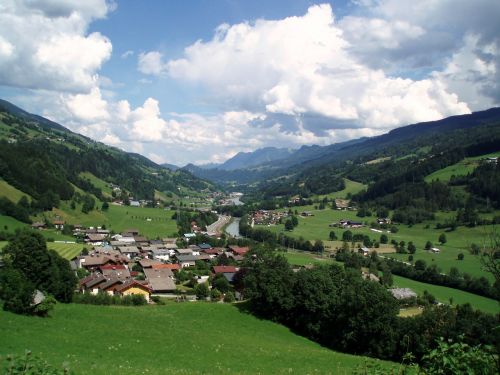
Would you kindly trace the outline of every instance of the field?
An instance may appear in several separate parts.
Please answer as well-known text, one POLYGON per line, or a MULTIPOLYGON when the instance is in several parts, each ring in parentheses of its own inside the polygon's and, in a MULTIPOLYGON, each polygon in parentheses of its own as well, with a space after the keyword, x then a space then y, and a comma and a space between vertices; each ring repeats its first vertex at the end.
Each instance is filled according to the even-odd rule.
POLYGON ((27 224, 21 222, 9 216, 0 215, 0 231, 14 232, 15 230, 19 228, 19 229, 27 226, 27 224))
POLYGON ((366 188, 366 185, 365 185, 361 183, 344 178, 345 186, 343 190, 332 193, 325 195, 323 195, 317 196, 321 199, 325 197, 328 197, 329 199, 340 198, 346 198, 348 194, 355 194, 366 188))
POLYGON ((17 189, 5 181, 1 179, 0 180, 0 196, 4 196, 7 198, 11 201, 17 203, 22 196, 26 196, 30 200, 30 196, 17 189))
MULTIPOLYGON (((356 367, 364 363, 365 358, 334 352, 290 332, 287 328, 271 322, 258 319, 249 314, 241 312, 234 305, 201 303, 174 303, 164 306, 124 307, 109 307, 68 304, 57 305, 52 317, 47 319, 35 318, 3 313, 0 322, 0 354, 22 354, 27 348, 53 365, 60 366, 63 362, 78 374, 225 374, 267 374, 294 373, 349 374, 356 367)), ((391 363, 376 361, 383 366, 389 367, 391 363)))
MULTIPOLYGON (((459 227, 454 232, 446 232, 447 241, 445 245, 438 244, 438 237, 445 232, 441 229, 435 229, 435 224, 439 221, 444 222, 445 218, 457 215, 453 212, 443 212, 437 214, 436 220, 414 225, 410 227, 405 225, 397 225, 398 233, 385 233, 389 239, 389 243, 393 239, 397 241, 413 242, 418 249, 414 256, 414 260, 423 259, 429 264, 436 263, 444 272, 448 273, 451 267, 455 267, 462 272, 466 272, 474 276, 484 276, 492 279, 490 275, 485 273, 482 269, 479 259, 469 254, 470 244, 484 245, 489 232, 494 230, 494 226, 482 226, 473 228, 459 227), (428 240, 441 250, 440 254, 429 253, 423 249, 428 240), (465 257, 463 261, 458 260, 458 253, 463 253, 465 257)), ((355 211, 344 211, 328 209, 318 210, 311 206, 296 207, 298 212, 309 211, 315 215, 310 217, 298 217, 299 225, 290 232, 285 231, 283 224, 262 227, 277 233, 283 232, 296 238, 302 237, 314 241, 318 239, 322 240, 333 249, 342 245, 341 241, 328 241, 330 231, 334 231, 340 240, 345 229, 328 227, 330 223, 337 222, 343 219, 361 221, 367 224, 377 219, 373 217, 358 218, 355 211)), ((372 239, 379 240, 381 233, 373 231, 368 227, 350 229, 352 233, 360 233, 368 236, 372 239)), ((396 254, 384 254, 402 260, 407 260, 409 254, 396 254)), ((380 252, 385 253, 387 250, 380 252)))
POLYGON ((411 289, 420 295, 426 290, 435 297, 440 302, 449 304, 451 299, 453 304, 462 304, 469 303, 476 309, 493 314, 498 314, 500 311, 500 306, 498 301, 466 292, 450 288, 428 284, 393 275, 394 286, 409 288, 411 289))
POLYGON ((61 256, 66 259, 70 260, 81 252, 84 247, 90 247, 80 243, 67 243, 51 242, 47 242, 47 247, 57 252, 61 256))
POLYGON ((86 226, 100 226, 105 225, 107 229, 119 232, 132 228, 138 229, 141 234, 151 238, 172 236, 172 234, 177 232, 177 226, 175 220, 170 219, 175 211, 154 208, 121 206, 110 204, 108 211, 96 210, 92 211, 88 214, 84 214, 78 207, 73 211, 66 202, 61 202, 61 209, 53 209, 52 214, 53 218, 57 215, 70 224, 78 224, 86 226))
MULTIPOLYGON (((452 298, 453 304, 461 304, 470 303, 473 307, 482 311, 494 314, 499 313, 499 304, 497 301, 470 293, 451 288, 444 287, 420 282, 394 275, 393 274, 394 286, 410 288, 420 295, 426 290, 433 295, 439 301, 443 303, 450 303, 450 298, 452 298)), ((328 258, 323 258, 315 254, 298 251, 288 251, 282 254, 289 260, 289 264, 303 266, 309 264, 329 262, 335 262, 335 260, 328 258)))
POLYGON ((500 152, 496 152, 490 154, 474 157, 466 158, 461 161, 457 163, 434 172, 431 174, 425 177, 425 181, 429 182, 435 180, 445 181, 449 181, 452 175, 458 176, 462 176, 472 172, 479 164, 479 160, 486 157, 496 157, 500 156, 500 152))
POLYGON ((92 173, 88 172, 83 172, 78 175, 81 177, 87 179, 96 187, 100 189, 105 196, 110 197, 111 197, 112 194, 112 190, 109 184, 105 181, 93 175, 92 173))

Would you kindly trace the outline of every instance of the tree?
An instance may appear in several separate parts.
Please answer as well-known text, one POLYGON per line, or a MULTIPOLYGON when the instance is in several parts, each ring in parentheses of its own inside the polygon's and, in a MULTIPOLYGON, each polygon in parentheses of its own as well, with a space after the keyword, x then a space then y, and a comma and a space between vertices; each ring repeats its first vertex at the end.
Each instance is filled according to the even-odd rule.
POLYGON ((396 233, 398 232, 398 228, 397 227, 393 225, 392 227, 391 225, 390 232, 392 233, 396 233))
POLYGON ((419 271, 424 271, 426 268, 426 262, 423 260, 420 259, 415 262, 415 269, 419 271))
POLYGON ((231 286, 226 278, 223 274, 217 274, 214 279, 212 283, 212 287, 219 290, 220 292, 225 293, 230 290, 231 286))
POLYGON ((211 290, 210 294, 210 298, 212 302, 216 302, 220 301, 222 294, 219 290, 214 288, 214 289, 211 290))
POLYGON ((385 234, 381 234, 380 239, 380 243, 383 244, 387 244, 388 242, 388 236, 385 234))
POLYGON ((337 240, 337 236, 335 232, 334 231, 330 231, 329 235, 329 239, 332 240, 330 241, 337 240))
POLYGON ((431 249, 433 245, 432 242, 428 241, 427 241, 425 245, 425 250, 429 250, 431 249))
POLYGON ((348 242, 352 240, 353 236, 352 232, 349 230, 345 230, 347 231, 344 231, 342 236, 342 240, 348 242))
POLYGON ((233 293, 232 292, 228 292, 226 293, 225 293, 223 301, 226 303, 231 303, 235 302, 235 297, 233 293))
POLYGON ((103 202, 102 206, 102 210, 105 211, 107 211, 109 208, 109 204, 106 200, 105 202, 103 202))
POLYGON ((324 245, 322 241, 320 240, 316 240, 313 246, 313 251, 315 252, 322 253, 324 250, 324 245))
POLYGON ((292 216, 291 219, 291 223, 292 221, 293 227, 294 227, 298 226, 299 222, 298 224, 298 220, 296 216, 292 216))
POLYGON ((411 254, 415 254, 416 250, 416 246, 414 245, 412 241, 410 241, 407 248, 409 253, 411 254))
POLYGON ((442 235, 441 233, 438 240, 441 244, 445 244, 447 241, 446 236, 443 232, 442 235))
POLYGON ((209 288, 207 284, 205 283, 200 283, 202 284, 197 284, 194 289, 197 299, 202 300, 206 300, 206 299, 209 295, 209 288))
POLYGON ((287 221, 286 219, 285 226, 285 230, 290 231, 292 231, 294 227, 294 226, 291 220, 289 218, 287 221))
POLYGON ((464 255, 463 253, 459 253, 457 257, 457 259, 461 261, 464 260, 464 255))

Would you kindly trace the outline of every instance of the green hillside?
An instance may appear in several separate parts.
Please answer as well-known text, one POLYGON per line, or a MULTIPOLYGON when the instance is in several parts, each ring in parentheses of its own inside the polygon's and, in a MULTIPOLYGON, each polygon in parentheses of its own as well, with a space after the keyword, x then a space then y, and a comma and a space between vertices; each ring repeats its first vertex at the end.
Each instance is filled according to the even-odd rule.
POLYGON ((21 191, 12 186, 5 181, 1 179, 0 180, 0 196, 3 196, 7 198, 13 202, 18 202, 19 200, 22 196, 27 196, 29 199, 29 196, 21 191))
MULTIPOLYGON (((365 363, 365 358, 334 352, 292 333, 285 327, 268 321, 260 320, 249 314, 241 312, 234 305, 201 303, 181 303, 162 306, 128 307, 109 307, 68 304, 58 304, 50 319, 43 319, 3 313, 0 322, 0 353, 4 355, 11 353, 22 354, 27 349, 44 358, 53 365, 58 366, 64 363, 78 374, 117 374, 121 375, 134 374, 278 374, 283 373, 308 374, 349 374, 356 367, 365 363)), ((389 367, 390 363, 377 361, 380 365, 389 367)))

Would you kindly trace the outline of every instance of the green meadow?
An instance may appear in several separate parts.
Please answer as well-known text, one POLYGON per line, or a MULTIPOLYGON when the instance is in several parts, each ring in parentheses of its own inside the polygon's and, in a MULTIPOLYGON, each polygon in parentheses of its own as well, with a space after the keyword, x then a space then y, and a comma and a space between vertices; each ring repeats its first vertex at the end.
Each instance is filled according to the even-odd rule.
POLYGON ((13 202, 18 202, 21 197, 25 195, 28 199, 32 198, 27 194, 26 194, 9 184, 5 181, 1 179, 0 180, 0 196, 4 196, 13 202))
POLYGON ((500 157, 500 152, 496 152, 494 153, 488 154, 475 157, 466 158, 457 163, 434 172, 431 174, 425 177, 425 181, 430 182, 434 180, 449 181, 453 175, 458 176, 462 176, 466 175, 471 172, 479 165, 479 161, 483 158, 488 157, 500 157))
POLYGON ((64 364, 77 374, 135 375, 140 374, 303 374, 350 374, 356 367, 375 362, 387 370, 391 367, 391 363, 331 351, 313 342, 292 333, 286 327, 260 319, 239 310, 236 305, 214 304, 197 302, 137 307, 100 306, 69 304, 58 304, 51 317, 46 319, 16 315, 2 311, 0 347, 0 354, 22 354, 27 348, 56 367, 64 364))
POLYGON ((350 194, 355 194, 366 188, 367 186, 361 183, 351 180, 344 178, 345 185, 344 189, 339 191, 324 195, 317 196, 321 199, 325 198, 323 197, 327 197, 330 199, 341 198, 345 198, 350 194))
MULTIPOLYGON (((474 276, 485 276, 491 279, 490 275, 484 273, 478 258, 469 253, 470 246, 474 243, 481 246, 487 244, 488 234, 496 228, 492 226, 480 226, 472 228, 464 227, 459 227, 454 231, 445 233, 443 229, 435 229, 436 222, 443 222, 448 217, 456 216, 454 212, 442 212, 437 214, 436 220, 410 226, 404 225, 397 225, 398 233, 385 233, 389 239, 389 243, 393 239, 399 242, 404 240, 406 244, 412 240, 417 249, 413 260, 423 259, 429 264, 434 263, 446 273, 454 266, 462 272, 466 272, 474 276), (427 241, 431 242, 442 251, 438 254, 428 253, 424 249, 427 241), (447 241, 443 246, 437 241, 441 233, 446 235, 447 241), (458 257, 460 253, 464 253, 464 260, 459 262, 458 257)), ((345 229, 329 227, 329 224, 345 219, 360 221, 368 225, 372 221, 376 220, 376 216, 360 218, 356 216, 356 211, 349 211, 333 210, 329 208, 322 210, 315 209, 314 206, 293 207, 300 213, 304 211, 312 212, 314 216, 306 217, 298 216, 299 225, 291 231, 285 231, 283 224, 267 226, 261 226, 276 233, 282 232, 296 238, 302 237, 313 242, 318 238, 334 248, 341 245, 340 241, 329 242, 329 231, 334 231, 340 240, 345 229)), ((368 227, 350 229, 352 233, 360 233, 368 236, 372 239, 380 240, 381 233, 373 231, 368 227)), ((394 254, 384 254, 402 260, 407 260, 408 254, 394 254)))
POLYGON ((409 288, 416 292, 417 294, 422 295, 425 290, 436 298, 440 302, 449 304, 451 300, 452 304, 464 304, 468 303, 475 308, 482 311, 493 314, 498 314, 500 311, 500 307, 499 302, 489 298, 451 288, 433 285, 412 280, 399 276, 393 275, 394 286, 405 288, 409 288))

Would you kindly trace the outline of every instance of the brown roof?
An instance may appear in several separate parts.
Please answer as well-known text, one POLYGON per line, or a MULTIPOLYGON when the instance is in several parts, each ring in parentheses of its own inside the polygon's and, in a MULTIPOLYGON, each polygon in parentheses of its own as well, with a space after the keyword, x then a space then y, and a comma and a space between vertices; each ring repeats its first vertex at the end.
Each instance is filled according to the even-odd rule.
POLYGON ((148 259, 141 259, 139 262, 140 266, 144 268, 149 268, 155 265, 164 264, 161 262, 156 260, 148 259))
POLYGON ((127 290, 133 287, 137 287, 142 289, 150 293, 151 293, 152 290, 147 286, 140 283, 135 280, 129 280, 121 285, 117 288, 115 290, 120 293, 122 293, 127 290))
POLYGON ((244 255, 245 253, 249 251, 249 247, 243 247, 233 246, 229 246, 229 249, 234 253, 238 255, 244 255))
POLYGON ((234 266, 213 266, 213 269, 214 273, 218 274, 219 273, 236 273, 238 270, 238 268, 234 266))
POLYGON ((153 264, 151 268, 155 270, 158 269, 169 269, 173 271, 175 270, 179 270, 181 268, 179 264, 153 264))

